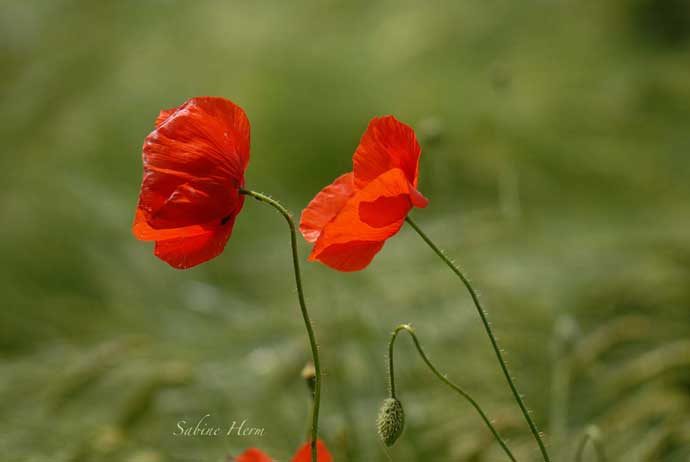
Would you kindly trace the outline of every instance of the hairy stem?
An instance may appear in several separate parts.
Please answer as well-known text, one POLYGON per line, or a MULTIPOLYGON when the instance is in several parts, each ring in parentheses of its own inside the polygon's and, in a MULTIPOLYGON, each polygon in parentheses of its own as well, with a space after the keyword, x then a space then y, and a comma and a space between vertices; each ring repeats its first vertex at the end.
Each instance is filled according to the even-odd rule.
POLYGON ((459 386, 452 382, 434 366, 422 348, 418 338, 413 328, 409 325, 405 324, 401 324, 395 328, 391 336, 388 355, 389 363, 389 376, 390 392, 391 398, 397 399, 395 392, 394 363, 394 344, 398 334, 402 331, 407 331, 412 338, 418 352, 425 363, 436 377, 455 391, 468 401, 476 410, 512 462, 516 462, 515 458, 505 442, 502 438, 478 403, 467 393, 459 386))
POLYGON ((504 375, 513 394, 514 398, 520 409, 541 452, 543 458, 545 462, 550 462, 550 458, 541 435, 526 406, 510 374, 487 317, 486 313, 481 304, 477 294, 467 278, 455 263, 438 247, 431 240, 418 226, 409 216, 405 219, 410 225, 420 236, 426 243, 456 275, 462 282, 468 290, 480 317, 504 375))
POLYGON ((283 216, 288 223, 291 235, 291 243, 293 266, 299 303, 302 315, 309 339, 315 372, 314 398, 313 400, 311 434, 311 456, 312 462, 317 462, 317 445, 320 403, 321 395, 321 371, 318 348, 316 338, 311 320, 306 306, 302 284, 297 245, 296 226, 291 214, 281 203, 264 194, 250 190, 240 189, 240 193, 252 197, 257 200, 273 207, 283 216))

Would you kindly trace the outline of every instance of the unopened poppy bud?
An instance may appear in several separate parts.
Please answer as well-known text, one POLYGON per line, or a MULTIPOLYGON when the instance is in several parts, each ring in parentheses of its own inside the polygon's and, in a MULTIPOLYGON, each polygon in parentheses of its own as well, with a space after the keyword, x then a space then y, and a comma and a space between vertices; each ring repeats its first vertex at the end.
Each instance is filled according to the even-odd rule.
POLYGON ((404 428, 404 412, 403 407, 400 401, 394 398, 388 398, 384 400, 379 412, 377 421, 378 433, 385 444, 390 447, 395 443, 400 436, 404 428))

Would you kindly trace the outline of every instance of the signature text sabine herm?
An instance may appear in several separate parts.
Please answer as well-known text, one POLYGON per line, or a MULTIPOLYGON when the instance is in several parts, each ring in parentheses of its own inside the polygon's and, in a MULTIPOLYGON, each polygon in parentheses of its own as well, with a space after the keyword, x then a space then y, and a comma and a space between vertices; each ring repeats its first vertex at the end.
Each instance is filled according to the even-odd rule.
POLYGON ((209 422, 211 415, 206 414, 195 422, 191 422, 184 419, 177 421, 175 430, 172 436, 185 436, 189 437, 200 436, 204 437, 231 436, 247 437, 254 436, 263 436, 265 429, 262 427, 255 427, 248 424, 246 419, 239 421, 233 420, 230 425, 222 426, 213 425, 209 422))

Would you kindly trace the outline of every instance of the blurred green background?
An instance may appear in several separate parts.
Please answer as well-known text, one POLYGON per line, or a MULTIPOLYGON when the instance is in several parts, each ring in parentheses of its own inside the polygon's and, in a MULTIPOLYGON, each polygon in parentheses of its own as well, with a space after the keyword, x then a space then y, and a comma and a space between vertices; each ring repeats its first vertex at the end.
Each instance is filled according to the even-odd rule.
MULTIPOLYGON (((247 175, 248 187, 271 193, 297 214, 319 189, 350 168, 352 154, 371 116, 391 113, 415 127, 423 147, 420 189, 432 202, 427 210, 412 212, 417 222, 464 267, 479 289, 513 373, 549 443, 555 461, 569 461, 587 424, 597 425, 610 461, 689 461, 690 457, 690 4, 687 0, 373 1, 23 1, 0 1, 0 172, 0 304, 0 452, 6 461, 221 461, 249 446, 258 446, 285 462, 306 436, 309 399, 300 371, 310 356, 294 290, 286 225, 272 209, 248 200, 222 257, 188 271, 175 271, 152 255, 152 245, 134 240, 130 231, 141 178, 141 146, 158 112, 198 95, 222 95, 244 107, 252 123, 252 158, 247 175), (210 425, 228 427, 234 420, 265 429, 262 437, 174 437, 177 421, 195 422, 208 413, 210 425)), ((398 344, 398 389, 409 419, 406 432, 395 447, 386 451, 373 430, 379 403, 386 396, 385 353, 389 332, 400 322, 413 322, 431 359, 484 405, 523 462, 540 458, 509 394, 466 291, 416 235, 406 226, 363 273, 340 274, 318 264, 304 263, 305 288, 319 338, 325 370, 322 434, 338 461, 497 461, 506 459, 470 407, 431 377, 405 337, 398 344)))

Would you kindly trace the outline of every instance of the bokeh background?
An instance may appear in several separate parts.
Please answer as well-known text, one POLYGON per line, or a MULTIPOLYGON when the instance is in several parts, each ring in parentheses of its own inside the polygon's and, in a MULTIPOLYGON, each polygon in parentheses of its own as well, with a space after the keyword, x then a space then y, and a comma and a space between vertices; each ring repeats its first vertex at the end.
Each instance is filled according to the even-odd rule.
MULTIPOLYGON (((0 452, 6 461, 221 461, 249 446, 258 446, 285 462, 307 435, 309 396, 300 372, 310 356, 293 286, 287 229, 281 217, 268 207, 248 200, 223 256, 197 268, 177 272, 153 257, 151 245, 134 240, 130 232, 141 176, 141 145, 159 111, 197 95, 221 95, 243 106, 252 122, 252 154, 247 186, 272 194, 297 214, 321 187, 351 167, 351 156, 371 116, 392 113, 415 128, 423 146, 420 189, 431 201, 429 209, 413 211, 416 221, 463 266, 480 291, 513 373, 558 462, 570 460, 587 425, 596 425, 609 461, 684 461, 690 458, 690 8, 687 0, 372 1, 4 1, 0 2, 0 134, 2 141, 0 196, 0 452), (227 427, 236 420, 264 430, 263 437, 173 437, 177 421, 195 422, 208 413, 208 424, 227 427)), ((395 447, 386 451, 375 434, 374 418, 386 393, 385 352, 390 331, 400 322, 412 322, 433 361, 484 405, 523 462, 540 457, 509 394, 466 291, 416 235, 406 226, 364 272, 347 275, 304 261, 305 288, 320 342, 325 372, 322 433, 338 461, 493 461, 506 460, 471 408, 426 371, 406 337, 397 342, 398 388, 408 416, 406 432, 395 447)), ((589 448, 584 460, 596 460, 589 448)))

